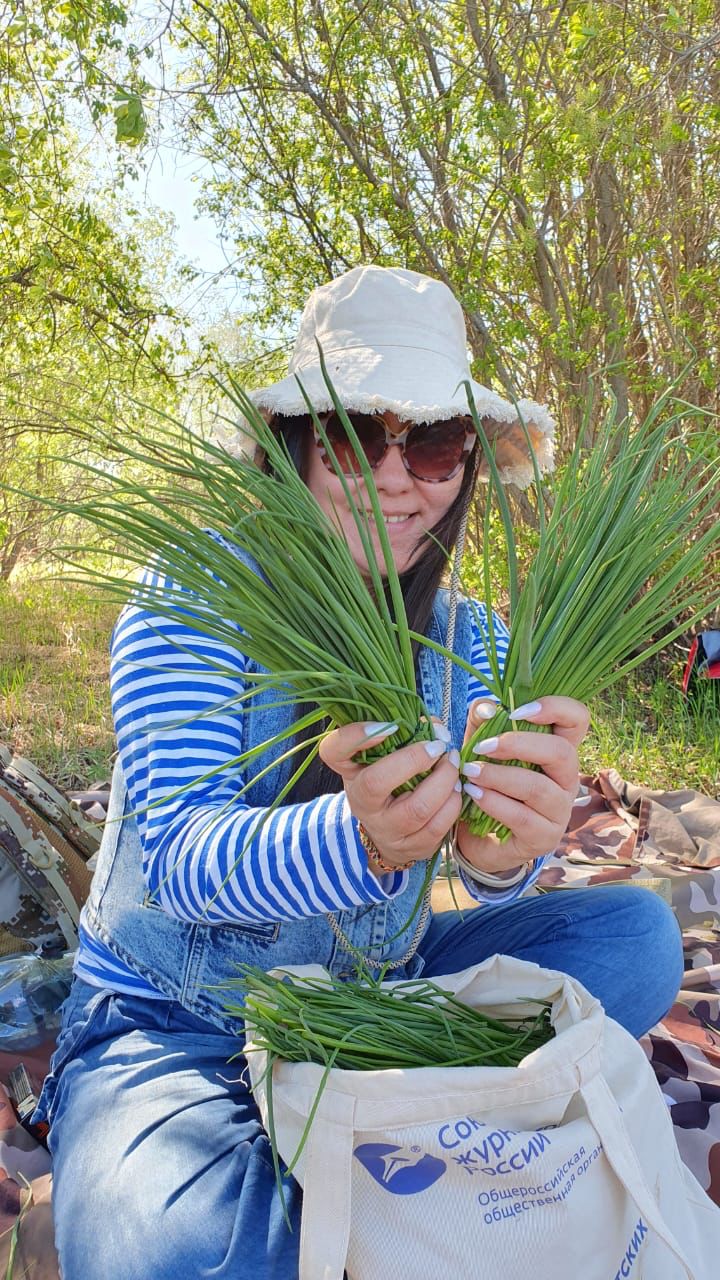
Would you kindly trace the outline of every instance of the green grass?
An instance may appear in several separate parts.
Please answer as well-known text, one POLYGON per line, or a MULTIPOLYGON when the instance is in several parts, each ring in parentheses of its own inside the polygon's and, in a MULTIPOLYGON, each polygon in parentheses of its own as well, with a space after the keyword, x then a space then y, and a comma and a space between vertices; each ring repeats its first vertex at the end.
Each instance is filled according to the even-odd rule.
MULTIPOLYGON (((30 758, 59 783, 73 789, 87 788, 109 777, 114 746, 108 690, 108 640, 117 609, 81 587, 29 581, 17 586, 0 585, 0 739, 30 758)), ((714 796, 720 792, 720 681, 704 685, 704 697, 696 708, 688 707, 680 692, 684 657, 681 645, 676 645, 599 698, 593 706, 593 727, 581 750, 581 767, 588 773, 613 766, 627 780, 656 788, 675 789, 690 787, 714 796)))
POLYGON ((675 790, 688 787, 713 796, 720 795, 720 681, 706 682, 699 691, 697 701, 690 703, 683 697, 681 687, 683 663, 667 663, 663 672, 655 658, 647 670, 641 666, 629 679, 614 686, 591 705, 592 721, 591 732, 581 747, 581 767, 583 772, 594 774, 600 769, 614 767, 626 780, 658 789, 675 790))
POLYGON ((111 754, 114 749, 108 685, 108 640, 117 609, 80 587, 27 581, 18 587, 0 583, 0 740, 9 744, 18 754, 27 756, 57 782, 71 789, 85 789, 109 776, 111 754))

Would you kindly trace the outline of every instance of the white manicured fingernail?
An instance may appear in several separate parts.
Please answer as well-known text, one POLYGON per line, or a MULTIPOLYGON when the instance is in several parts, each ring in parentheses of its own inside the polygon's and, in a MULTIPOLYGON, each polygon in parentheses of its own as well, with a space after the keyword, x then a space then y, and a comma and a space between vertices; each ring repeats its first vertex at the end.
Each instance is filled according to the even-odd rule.
POLYGON ((465 762, 461 768, 461 772, 465 777, 470 779, 479 777, 483 770, 483 765, 478 762, 465 762))
POLYGON ((573 807, 584 806, 588 805, 592 800, 592 796, 588 794, 589 795, 578 796, 573 802, 573 807))
POLYGON ((450 743, 451 739, 451 734, 449 730, 445 725, 434 723, 433 728, 435 738, 445 743, 450 743))
POLYGON ((473 716, 475 720, 489 720, 494 717, 498 709, 496 705, 485 702, 481 702, 476 704, 473 710, 473 716))
POLYGON ((538 701, 534 701, 522 705, 509 714, 509 720, 525 719, 536 714, 542 710, 542 704, 538 701))
POLYGON ((386 737, 398 730, 398 724, 387 722, 368 722, 364 728, 364 734, 367 738, 378 737, 386 737))
POLYGON ((497 749, 499 741, 499 737, 494 737, 482 740, 475 744, 472 749, 475 754, 490 754, 497 749))
POLYGON ((459 769, 461 759, 459 751, 453 747, 448 754, 448 758, 453 767, 459 769))
POLYGON ((462 792, 463 788, 463 784, 458 780, 454 785, 454 792, 462 792))
POLYGON ((424 742, 423 745, 427 753, 431 758, 436 759, 446 751, 446 745, 444 742, 437 740, 428 741, 424 742))
POLYGON ((473 800, 481 800, 485 792, 480 788, 471 783, 465 783, 463 789, 473 800))

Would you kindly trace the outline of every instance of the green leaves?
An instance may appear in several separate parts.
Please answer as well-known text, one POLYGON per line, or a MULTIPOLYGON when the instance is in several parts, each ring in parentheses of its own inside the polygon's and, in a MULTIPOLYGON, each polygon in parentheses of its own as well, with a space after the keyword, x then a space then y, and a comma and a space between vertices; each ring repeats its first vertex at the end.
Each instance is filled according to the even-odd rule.
MULTIPOLYGON (((77 476, 64 461, 63 453, 87 456, 91 420, 123 416, 136 425, 141 414, 127 402, 130 395, 170 410, 179 404, 183 377, 173 366, 176 353, 184 350, 153 270, 167 241, 160 223, 123 210, 117 191, 103 190, 87 159, 93 124, 82 112, 96 102, 100 120, 116 105, 119 132, 136 147, 145 126, 141 97, 146 90, 130 56, 122 61, 112 46, 125 20, 125 8, 111 0, 71 0, 60 6, 29 0, 9 26, 0 14, 0 80, 4 90, 0 166, 0 332, 0 475, 18 489, 43 488, 43 496, 77 496, 77 476), (122 71, 123 83, 117 94, 107 75, 122 71)), ((36 500, 0 495, 0 576, 49 553, 59 533, 36 500)))
POLYGON ((688 343, 696 349, 702 381, 689 374, 688 399, 717 402, 710 375, 720 339, 720 284, 717 271, 708 291, 692 286, 686 299, 677 286, 680 271, 714 261, 720 170, 715 95, 715 12, 707 0, 683 0, 651 22, 640 8, 585 2, 562 7, 550 20, 519 0, 504 0, 492 7, 371 0, 357 6, 301 0, 218 0, 209 9, 186 0, 174 8, 168 31, 178 75, 167 84, 167 101, 188 107, 182 122, 193 151, 206 157, 203 196, 236 250, 236 270, 251 296, 258 333, 292 319, 312 287, 357 262, 397 263, 447 279, 464 304, 476 375, 514 390, 543 386, 542 398, 561 406, 562 447, 574 443, 593 374, 613 364, 616 394, 640 409, 687 364, 688 343))
POLYGON ((116 129, 116 138, 118 142, 136 146, 144 140, 147 128, 147 123, 142 99, 138 93, 119 87, 115 93, 116 105, 114 109, 114 114, 116 129))

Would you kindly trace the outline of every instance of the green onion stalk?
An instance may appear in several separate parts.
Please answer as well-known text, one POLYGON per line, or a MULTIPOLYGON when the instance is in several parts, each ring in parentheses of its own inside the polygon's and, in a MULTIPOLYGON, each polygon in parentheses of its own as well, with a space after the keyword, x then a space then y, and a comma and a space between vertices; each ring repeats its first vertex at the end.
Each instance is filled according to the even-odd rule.
MULTIPOLYGON (((710 587, 710 555, 720 544, 717 504, 720 474, 717 462, 698 461, 705 435, 692 428, 706 413, 675 398, 672 390, 660 397, 643 422, 618 421, 614 405, 604 419, 591 452, 583 454, 583 429, 556 486, 549 512, 532 450, 539 542, 520 585, 513 523, 491 448, 469 393, 471 415, 489 465, 489 491, 485 511, 482 569, 488 617, 492 617, 489 552, 489 522, 493 500, 502 518, 508 565, 510 640, 504 671, 500 667, 492 633, 485 647, 492 675, 481 677, 498 704, 497 712, 464 744, 462 760, 478 759, 472 748, 482 739, 513 729, 547 732, 549 727, 508 719, 515 707, 551 694, 590 701, 712 611, 720 602, 710 587)), ((507 828, 482 812, 468 797, 462 816, 475 835, 496 834, 502 842, 510 835, 507 828)))
MULTIPOLYGON (((93 489, 92 498, 73 502, 46 501, 56 512, 77 517, 116 546, 112 568, 84 567, 79 557, 89 546, 63 548, 64 560, 120 604, 128 600, 128 571, 152 565, 160 585, 132 584, 133 603, 171 619, 180 609, 187 625, 220 642, 239 647, 263 669, 247 677, 250 687, 215 710, 221 714, 250 711, 257 692, 273 690, 274 706, 313 705, 275 737, 220 767, 250 776, 239 797, 259 778, 253 762, 272 745, 275 764, 291 760, 293 772, 264 818, 282 801, 315 757, 327 729, 361 720, 398 725, 397 731, 357 757, 370 763, 403 745, 435 736, 430 714, 416 688, 413 647, 400 584, 371 469, 322 363, 331 398, 357 451, 359 474, 344 475, 322 424, 308 400, 308 408, 352 511, 368 567, 368 580, 359 572, 344 538, 299 475, 285 445, 233 379, 222 387, 254 452, 263 453, 271 469, 263 471, 250 456, 233 456, 219 439, 205 439, 166 415, 155 415, 152 436, 95 435, 118 468, 76 460, 93 489), (230 545, 220 544, 210 531, 221 534, 230 545)), ((219 420, 238 433, 238 420, 221 414, 219 420)), ((432 877, 439 851, 428 864, 424 889, 432 877)), ((234 675, 208 660, 208 672, 234 675)), ((400 789, 412 789, 424 773, 400 789)))
POLYGON ((267 1053, 265 1075, 268 1128, 278 1185, 284 1207, 282 1180, 273 1117, 272 1090, 273 1069, 276 1062, 315 1063, 325 1067, 300 1142, 284 1173, 287 1177, 297 1164, 331 1070, 366 1071, 397 1070, 431 1067, 517 1067, 525 1057, 548 1042, 554 1034, 548 1001, 533 1000, 531 1013, 525 1004, 514 1018, 499 1018, 467 1005, 435 983, 422 979, 383 984, 384 972, 376 978, 362 968, 356 980, 342 980, 330 975, 318 977, 241 965, 239 977, 226 984, 232 993, 225 1004, 230 1014, 246 1021, 247 1041, 243 1053, 267 1053))

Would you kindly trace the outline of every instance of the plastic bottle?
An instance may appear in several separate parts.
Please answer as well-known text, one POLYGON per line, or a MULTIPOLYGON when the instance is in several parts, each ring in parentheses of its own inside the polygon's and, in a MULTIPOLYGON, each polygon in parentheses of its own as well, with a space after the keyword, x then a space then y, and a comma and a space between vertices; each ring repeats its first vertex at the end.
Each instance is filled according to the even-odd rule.
POLYGON ((40 1043, 60 1029, 60 1008, 70 991, 74 953, 70 952, 57 959, 47 959, 34 954, 21 954, 4 957, 0 962, 0 1050, 19 1053, 40 1043))

